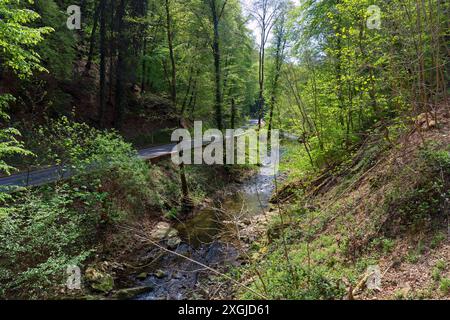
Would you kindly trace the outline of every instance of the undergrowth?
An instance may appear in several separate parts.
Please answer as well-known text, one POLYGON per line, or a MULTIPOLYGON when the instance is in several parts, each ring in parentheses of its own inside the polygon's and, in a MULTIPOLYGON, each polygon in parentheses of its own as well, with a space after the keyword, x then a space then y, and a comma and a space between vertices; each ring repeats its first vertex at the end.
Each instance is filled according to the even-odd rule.
POLYGON ((41 139, 35 139, 37 145, 31 146, 39 155, 46 149, 47 158, 40 161, 64 165, 64 170, 73 172, 74 176, 68 180, 63 180, 43 186, 17 191, 2 206, 0 221, 0 296, 19 298, 42 298, 55 296, 65 284, 67 266, 72 265, 83 267, 84 263, 95 255, 96 245, 109 227, 133 216, 161 213, 179 205, 180 191, 178 185, 178 176, 160 167, 148 164, 139 159, 135 150, 116 133, 96 130, 86 125, 72 122, 64 118, 52 122, 51 126, 38 128, 34 134, 41 139))
MULTIPOLYGON (((289 145, 281 169, 292 174, 282 192, 292 194, 288 198, 284 193, 282 198, 289 199, 288 204, 282 204, 281 214, 273 220, 267 232, 267 237, 252 245, 257 254, 247 266, 234 275, 242 281, 249 279, 252 288, 272 299, 341 299, 347 296, 349 288, 356 286, 368 267, 379 263, 381 258, 392 255, 400 239, 410 239, 412 249, 406 256, 394 258, 409 263, 416 263, 426 251, 436 249, 446 237, 448 210, 450 171, 450 145, 435 143, 426 143, 417 149, 408 160, 393 164, 386 159, 386 145, 384 141, 364 147, 361 152, 357 152, 334 171, 334 184, 326 194, 307 197, 309 187, 308 182, 317 175, 301 145, 289 145), (381 169, 370 171, 381 159, 386 162, 381 169)), ((434 277, 441 292, 449 292, 448 278, 442 277, 442 266, 437 266, 434 277)), ((243 298, 257 298, 252 292, 243 290, 239 296, 243 298)))

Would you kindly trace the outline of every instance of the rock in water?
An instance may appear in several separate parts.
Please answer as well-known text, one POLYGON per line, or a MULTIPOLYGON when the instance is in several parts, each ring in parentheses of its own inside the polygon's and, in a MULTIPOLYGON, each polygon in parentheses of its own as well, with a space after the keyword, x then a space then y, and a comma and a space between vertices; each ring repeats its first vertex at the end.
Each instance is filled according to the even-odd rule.
POLYGON ((122 300, 131 299, 139 295, 153 290, 153 286, 142 286, 138 287, 122 289, 116 291, 112 294, 112 298, 118 299, 122 300))
POLYGON ((167 241, 167 246, 172 249, 177 247, 181 242, 181 240, 178 236, 178 231, 170 226, 170 224, 166 222, 159 222, 152 231, 150 235, 151 239, 155 241, 167 241))
POLYGON ((145 280, 148 276, 147 272, 143 272, 139 274, 138 274, 136 278, 139 280, 145 280))
POLYGON ((166 275, 166 274, 162 269, 161 271, 160 269, 156 271, 154 275, 159 279, 161 279, 165 277, 166 275))
POLYGON ((170 224, 166 222, 159 222, 154 228, 150 234, 151 239, 159 241, 178 236, 178 231, 170 226, 170 224))
POLYGON ((177 247, 181 242, 181 239, 178 237, 177 236, 169 238, 167 242, 167 246, 171 249, 173 249, 177 247))

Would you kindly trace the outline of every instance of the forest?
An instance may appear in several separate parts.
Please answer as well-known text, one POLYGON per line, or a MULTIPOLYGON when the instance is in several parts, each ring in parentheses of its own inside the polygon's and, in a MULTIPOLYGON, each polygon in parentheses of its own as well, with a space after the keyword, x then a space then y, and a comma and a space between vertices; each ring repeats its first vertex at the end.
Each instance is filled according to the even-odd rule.
MULTIPOLYGON (((450 2, 442 0, 0 0, 0 299, 219 300, 335 300, 450 299, 450 2), (176 163, 173 157, 190 151, 176 149, 174 135, 180 128, 196 137, 196 123, 203 123, 195 150, 217 153, 217 137, 205 141, 202 132, 266 135, 270 151, 279 155, 279 168, 269 168, 261 153, 252 164, 251 137, 242 148, 244 163, 228 163, 229 155, 219 155, 214 163, 176 163)), ((263 150, 260 139, 254 150, 263 150)))

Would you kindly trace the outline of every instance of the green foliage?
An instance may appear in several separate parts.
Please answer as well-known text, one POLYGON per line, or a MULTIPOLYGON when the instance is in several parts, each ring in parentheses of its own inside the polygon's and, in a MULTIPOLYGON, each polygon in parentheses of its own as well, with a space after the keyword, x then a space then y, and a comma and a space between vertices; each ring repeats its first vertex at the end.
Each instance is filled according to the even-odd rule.
POLYGON ((113 191, 118 195, 126 195, 126 202, 145 203, 160 209, 165 206, 171 196, 177 194, 170 182, 167 186, 161 185, 161 181, 167 178, 155 167, 150 167, 144 162, 139 159, 137 153, 129 143, 124 142, 122 137, 114 132, 101 132, 83 123, 72 122, 66 116, 52 121, 46 126, 39 126, 31 132, 35 138, 30 146, 31 150, 39 156, 40 164, 57 163, 78 174, 72 179, 80 185, 101 181, 105 188, 112 184, 118 189, 113 191), (116 185, 117 181, 121 182, 116 185))
POLYGON ((434 172, 442 173, 444 175, 450 175, 450 145, 444 146, 440 146, 435 143, 432 143, 421 150, 421 156, 434 172))
POLYGON ((1 259, 0 268, 0 295, 10 297, 49 297, 65 284, 67 266, 75 264, 81 266, 86 259, 90 257, 103 230, 112 223, 118 222, 133 214, 143 214, 150 209, 162 209, 172 195, 166 190, 167 178, 156 167, 151 167, 138 158, 135 150, 115 133, 98 131, 81 124, 63 118, 55 121, 51 126, 41 132, 47 139, 49 151, 56 150, 50 156, 69 166, 77 174, 70 180, 14 194, 2 211, 0 222, 1 259))
MULTIPOLYGON (((449 58, 437 47, 445 42, 445 9, 449 5, 439 2, 411 2, 406 4, 400 0, 378 3, 369 0, 317 1, 307 0, 291 11, 288 23, 288 46, 293 48, 287 55, 295 58, 295 62, 286 61, 283 69, 282 86, 274 117, 276 127, 295 133, 302 138, 314 166, 321 168, 348 158, 352 146, 370 135, 379 134, 392 141, 398 129, 391 131, 393 127, 404 128, 420 113, 431 110, 430 103, 445 100, 444 89, 438 86, 441 81, 437 75, 418 70, 438 69, 445 74, 444 67, 449 58), (381 28, 372 30, 367 24, 369 17, 368 6, 377 4, 381 12, 381 28), (436 89, 430 97, 424 91, 427 83, 436 89), (444 64, 439 67, 435 61, 440 61, 444 64), (372 131, 375 126, 379 132, 372 131), (435 17, 432 21, 426 17, 435 17)), ((268 59, 269 66, 273 59, 268 59)))
POLYGON ((34 70, 41 71, 46 71, 40 64, 39 55, 32 48, 38 44, 43 40, 43 36, 53 31, 53 29, 48 27, 34 28, 26 25, 38 19, 39 15, 35 12, 24 7, 26 3, 32 3, 32 0, 25 1, 15 0, 0 0, 0 14, 2 18, 0 21, 0 48, 2 48, 2 52, 0 55, 3 64, 14 71, 20 77, 31 76, 34 70))
POLYGON ((39 47, 38 52, 50 73, 56 77, 67 81, 72 76, 73 61, 75 61, 76 53, 74 46, 76 42, 74 35, 74 31, 68 29, 66 25, 67 17, 64 6, 61 10, 54 0, 37 0, 34 5, 38 14, 40 15, 39 24, 51 27, 54 31, 43 41, 39 47))
MULTIPOLYGON (((209 4, 205 1, 191 0, 186 3, 175 1, 169 1, 169 5, 173 35, 173 46, 176 71, 177 107, 179 112, 183 111, 185 118, 203 120, 209 125, 213 125, 212 117, 214 101, 214 87, 213 56, 211 51, 204 49, 212 46, 212 22, 209 4)), ((223 113, 228 128, 231 114, 231 99, 235 100, 237 108, 236 119, 241 120, 240 115, 248 114, 250 107, 254 102, 256 86, 254 41, 251 32, 246 26, 246 20, 239 1, 229 0, 226 4, 220 23, 221 68, 223 113)), ((148 91, 170 95, 170 86, 167 80, 170 70, 169 48, 166 29, 156 27, 161 21, 166 24, 166 13, 164 5, 160 2, 151 0, 149 4, 148 20, 153 24, 145 29, 145 34, 154 40, 140 58, 138 73, 148 91)), ((219 0, 216 6, 221 7, 219 0)))
MULTIPOLYGON (((33 48, 42 41, 44 35, 50 33, 53 29, 45 27, 37 28, 26 26, 40 17, 36 12, 24 8, 24 1, 14 0, 0 0, 0 72, 3 72, 3 68, 9 69, 22 79, 31 76, 33 71, 46 71, 40 64, 39 56, 33 48)), ((23 149, 23 144, 16 139, 20 135, 19 131, 12 128, 2 129, 0 131, 0 173, 5 173, 9 174, 13 168, 4 161, 5 157, 13 155, 25 155, 31 154, 23 149)), ((14 96, 7 94, 0 94, 0 120, 9 120, 9 116, 5 111, 9 103, 15 100, 14 96)), ((0 202, 10 198, 2 192, 0 192, 0 202)), ((29 0, 28 3, 33 3, 29 0)))
POLYGON ((30 129, 25 133, 28 147, 37 156, 34 165, 66 164, 83 159, 87 159, 92 154, 94 146, 92 145, 97 134, 97 131, 83 123, 72 122, 66 117, 62 117, 57 119, 52 119, 44 125, 39 125, 30 129))
POLYGON ((309 173, 314 172, 314 167, 311 163, 308 157, 307 153, 302 145, 296 142, 285 141, 283 144, 283 160, 280 164, 280 170, 289 173, 289 179, 294 181, 303 178, 309 174, 309 173))
MULTIPOLYGON (((323 252, 317 247, 313 248, 312 259, 312 265, 308 267, 307 249, 305 245, 298 245, 289 248, 290 261, 286 261, 283 251, 281 243, 278 243, 279 248, 271 252, 253 266, 259 270, 251 287, 267 295, 269 299, 334 299, 341 298, 345 293, 345 287, 341 280, 343 276, 348 277, 350 274, 346 268, 333 260, 333 252, 323 252), (262 275, 262 282, 258 275, 262 275)), ((245 292, 242 297, 248 299, 257 298, 250 292, 245 292)))
POLYGON ((386 255, 392 252, 392 251, 395 246, 395 242, 393 239, 383 238, 377 238, 373 240, 372 239, 371 245, 375 247, 376 248, 381 249, 381 252, 386 255))
POLYGON ((406 261, 410 263, 414 264, 418 262, 420 258, 423 254, 425 250, 424 244, 422 240, 419 240, 416 246, 409 251, 406 257, 406 261))
POLYGON ((447 265, 446 261, 442 260, 438 260, 432 270, 432 279, 435 281, 439 281, 441 280, 441 276, 447 265))
POLYGON ((432 249, 436 249, 442 243, 447 239, 447 236, 445 232, 439 231, 434 234, 432 240, 431 238, 430 246, 432 249))
MULTIPOLYGON (((17 139, 20 135, 19 131, 13 128, 7 128, 5 129, 0 129, 0 173, 4 173, 9 174, 14 168, 8 164, 4 159, 13 155, 19 155, 23 156, 31 154, 23 148, 23 143, 17 139)), ((0 95, 0 119, 6 120, 10 117, 2 111, 4 106, 9 102, 13 100, 12 96, 8 95, 0 95)), ((2 197, 0 192, 0 203, 2 197)))
MULTIPOLYGON (((320 226, 320 212, 309 212, 305 209, 299 210, 295 209, 284 213, 284 221, 290 221, 283 224, 281 219, 277 217, 272 220, 268 233, 271 242, 264 251, 257 247, 253 248, 261 252, 267 252, 262 256, 258 256, 246 270, 255 276, 252 288, 266 295, 271 299, 341 299, 345 294, 345 286, 342 280, 344 278, 355 281, 355 270, 346 264, 342 254, 344 249, 332 235, 319 234, 320 226), (313 224, 308 222, 312 220, 317 222, 313 224), (287 253, 289 259, 285 258, 287 253)), ((242 294, 244 298, 258 298, 250 292, 246 292, 242 294)), ((245 278, 250 275, 244 273, 245 278)))
POLYGON ((16 199, 14 204, 8 208, 8 214, 0 220, 0 238, 2 243, 1 254, 3 261, 0 266, 0 278, 1 288, 0 296, 18 296, 22 295, 30 297, 46 296, 50 293, 49 289, 54 289, 63 284, 66 267, 74 262, 78 264, 82 263, 89 253, 87 244, 95 238, 97 225, 100 219, 98 212, 102 196, 88 190, 74 191, 68 184, 37 192, 27 192, 16 199))
MULTIPOLYGON (((443 205, 449 195, 448 185, 449 169, 450 167, 448 147, 438 146, 427 146, 419 152, 419 159, 413 164, 414 172, 421 172, 415 177, 414 182, 405 186, 404 182, 411 173, 412 167, 407 166, 397 178, 396 185, 386 196, 385 205, 387 212, 392 212, 392 217, 400 218, 396 225, 390 226, 396 229, 400 227, 418 231, 419 230, 425 230, 438 224, 447 217, 444 216, 443 205)), ((437 246, 439 238, 433 240, 437 246)))

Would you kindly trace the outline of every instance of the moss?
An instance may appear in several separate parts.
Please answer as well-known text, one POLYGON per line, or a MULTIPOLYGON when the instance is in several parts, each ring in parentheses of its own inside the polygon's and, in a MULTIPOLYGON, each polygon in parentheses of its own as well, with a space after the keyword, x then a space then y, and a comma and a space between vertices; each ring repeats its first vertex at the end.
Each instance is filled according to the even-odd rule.
POLYGON ((106 274, 96 282, 91 285, 93 289, 104 293, 108 293, 112 291, 114 287, 114 280, 112 276, 108 274, 106 274))

